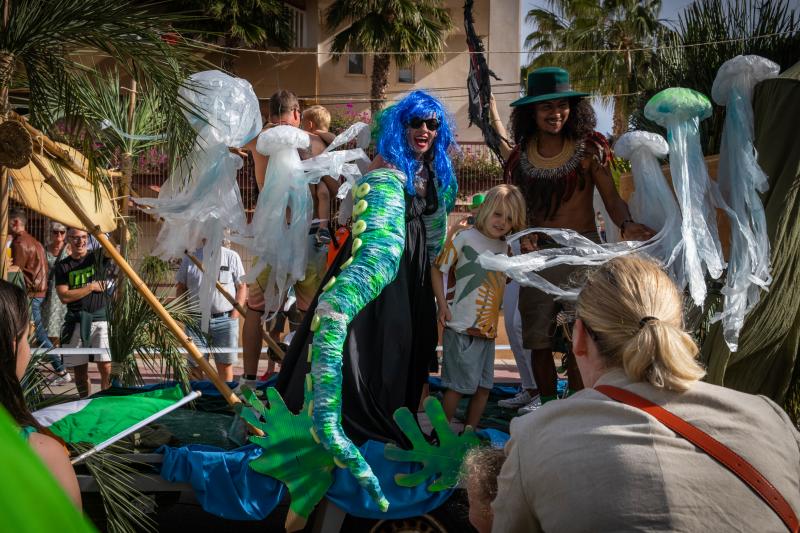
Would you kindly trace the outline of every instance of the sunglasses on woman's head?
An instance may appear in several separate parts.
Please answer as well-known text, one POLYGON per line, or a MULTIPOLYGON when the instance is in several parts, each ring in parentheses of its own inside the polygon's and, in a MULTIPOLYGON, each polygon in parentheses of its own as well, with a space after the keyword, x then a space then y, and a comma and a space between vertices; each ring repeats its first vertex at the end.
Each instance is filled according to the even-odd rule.
POLYGON ((409 120, 409 127, 416 129, 421 128, 423 122, 427 127, 427 129, 431 131, 435 131, 439 128, 440 124, 439 119, 435 118, 424 119, 420 117, 414 117, 409 120))

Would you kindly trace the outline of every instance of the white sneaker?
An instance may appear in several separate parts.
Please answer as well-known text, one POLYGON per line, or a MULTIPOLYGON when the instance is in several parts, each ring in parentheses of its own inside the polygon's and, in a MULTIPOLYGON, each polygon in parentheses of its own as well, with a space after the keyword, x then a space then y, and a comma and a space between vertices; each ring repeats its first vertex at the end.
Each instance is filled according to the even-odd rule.
POLYGON ((527 405, 533 399, 529 393, 526 389, 523 389, 513 397, 498 401, 497 405, 502 408, 518 408, 527 405))
POLYGON ((518 409, 517 413, 521 415, 527 414, 532 412, 538 409, 542 406, 541 400, 539 395, 537 394, 528 404, 518 409))
POLYGON ((55 386, 64 386, 72 382, 73 380, 70 374, 66 371, 62 374, 57 374, 55 378, 50 382, 50 385, 55 386))

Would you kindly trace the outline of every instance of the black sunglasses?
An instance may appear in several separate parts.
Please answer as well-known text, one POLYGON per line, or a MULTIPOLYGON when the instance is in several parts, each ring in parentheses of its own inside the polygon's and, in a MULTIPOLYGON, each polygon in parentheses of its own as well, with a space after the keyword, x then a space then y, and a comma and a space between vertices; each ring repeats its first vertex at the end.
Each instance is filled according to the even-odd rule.
POLYGON ((439 128, 440 124, 439 119, 435 118, 424 119, 420 117, 414 117, 409 120, 408 125, 412 128, 416 129, 421 128, 423 122, 427 127, 427 129, 431 131, 435 131, 439 128))
POLYGON ((52 230, 52 233, 55 234, 64 234, 67 232, 64 230, 52 230))

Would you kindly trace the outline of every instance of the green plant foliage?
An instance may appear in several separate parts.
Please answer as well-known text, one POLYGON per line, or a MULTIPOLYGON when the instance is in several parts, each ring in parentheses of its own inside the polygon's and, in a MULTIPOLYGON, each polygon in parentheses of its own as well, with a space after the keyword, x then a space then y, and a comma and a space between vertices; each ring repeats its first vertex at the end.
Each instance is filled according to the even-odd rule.
MULTIPOLYGON (((135 289, 127 278, 123 278, 120 283, 109 306, 108 325, 109 345, 112 362, 112 377, 118 379, 125 386, 140 386, 144 384, 139 367, 140 361, 151 371, 167 380, 173 379, 179 381, 188 391, 188 374, 185 355, 179 351, 183 347, 160 317, 135 289)), ((156 296, 171 316, 199 336, 204 335, 199 329, 199 313, 186 293, 174 299, 169 297, 172 288, 156 290, 156 296)), ((146 285, 155 287, 155 279, 146 274, 142 278, 146 285)))
POLYGON ((429 491, 435 492, 454 487, 458 482, 464 457, 468 450, 479 445, 480 441, 472 428, 468 426, 461 435, 457 435, 450 427, 440 403, 436 398, 428 396, 423 403, 425 411, 439 440, 437 445, 429 443, 424 436, 411 412, 406 408, 398 409, 394 415, 394 420, 411 442, 412 450, 404 450, 392 444, 387 444, 385 448, 385 457, 390 460, 422 463, 423 467, 419 471, 408 474, 397 474, 394 479, 399 486, 414 487, 426 482, 429 478, 435 478, 428 488, 429 491))
POLYGON ((550 0, 545 8, 537 7, 527 12, 526 21, 535 28, 526 38, 525 46, 534 56, 528 69, 546 66, 561 66, 570 71, 572 84, 578 89, 602 95, 622 95, 616 97, 606 96, 603 101, 614 106, 614 134, 619 135, 627 130, 628 118, 638 102, 632 94, 648 86, 652 79, 653 50, 669 31, 659 18, 662 0, 550 0), (561 50, 592 50, 592 52, 563 54, 561 50))
POLYGON ((303 409, 296 415, 289 410, 277 390, 271 387, 266 392, 270 408, 265 407, 251 389, 244 389, 244 397, 256 413, 245 407, 239 407, 242 418, 255 427, 264 431, 265 437, 251 436, 250 441, 264 448, 266 452, 250 463, 250 468, 262 474, 270 476, 285 484, 291 494, 290 513, 300 517, 305 521, 333 483, 333 472, 335 465, 333 457, 313 435, 311 388, 310 376, 307 376, 303 409))
MULTIPOLYGON (((371 76, 371 109, 373 117, 381 109, 386 97, 389 67, 392 59, 398 67, 407 67, 419 61, 434 67, 440 62, 445 39, 454 26, 449 12, 440 0, 334 0, 324 12, 325 27, 334 34, 330 50, 335 54, 345 54, 349 52, 370 52, 375 54, 371 76), (389 55, 385 52, 402 52, 398 54, 389 55)), ((334 55, 332 60, 337 61, 342 56, 334 55)))
MULTIPOLYGON (((631 120, 635 128, 664 134, 664 130, 643 116, 643 107, 652 95, 668 87, 686 87, 709 96, 718 70, 724 62, 738 55, 755 54, 777 62, 783 71, 796 63, 800 57, 800 17, 789 0, 697 0, 688 6, 680 15, 674 31, 665 36, 662 45, 666 47, 654 54, 652 86, 641 95, 631 120), (755 36, 771 35, 764 39, 755 36)), ((718 154, 724 120, 724 108, 715 105, 712 116, 701 122, 701 143, 705 154, 718 154)))
MULTIPOLYGON (((110 533, 146 533, 158 531, 157 524, 148 514, 148 510, 152 509, 154 503, 134 487, 135 477, 141 475, 135 467, 136 463, 123 457, 124 449, 113 445, 88 457, 83 463, 97 484, 102 499, 106 517, 106 530, 110 533)), ((91 449, 91 445, 81 444, 70 444, 76 456, 91 449)))

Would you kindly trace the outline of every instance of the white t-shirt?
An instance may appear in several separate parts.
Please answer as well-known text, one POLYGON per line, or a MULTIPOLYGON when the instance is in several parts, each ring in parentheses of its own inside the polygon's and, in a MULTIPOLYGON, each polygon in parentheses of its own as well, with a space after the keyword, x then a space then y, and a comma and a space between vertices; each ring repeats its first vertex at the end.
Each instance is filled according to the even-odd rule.
POLYGON ((464 334, 492 339, 496 337, 498 323, 506 281, 506 277, 503 273, 485 270, 478 261, 478 256, 486 251, 497 254, 508 254, 508 244, 502 240, 489 238, 474 227, 456 233, 451 241, 447 243, 435 262, 436 267, 444 273, 449 273, 448 279, 455 279, 455 291, 450 307, 452 318, 447 324, 449 328, 464 334))
MULTIPOLYGON (((243 264, 238 253, 229 248, 221 247, 222 257, 220 271, 218 277, 218 281, 230 295, 235 296, 237 287, 242 283, 241 278, 245 275, 243 264)), ((176 281, 185 285, 193 298, 197 298, 203 274, 188 257, 184 256, 176 276, 176 281)), ((215 289, 211 301, 211 314, 232 311, 234 307, 215 289)), ((202 248, 198 248, 193 255, 202 262, 203 257, 202 248)))

